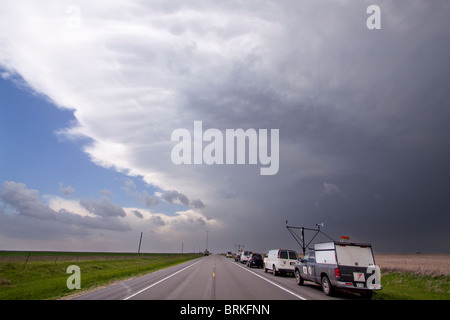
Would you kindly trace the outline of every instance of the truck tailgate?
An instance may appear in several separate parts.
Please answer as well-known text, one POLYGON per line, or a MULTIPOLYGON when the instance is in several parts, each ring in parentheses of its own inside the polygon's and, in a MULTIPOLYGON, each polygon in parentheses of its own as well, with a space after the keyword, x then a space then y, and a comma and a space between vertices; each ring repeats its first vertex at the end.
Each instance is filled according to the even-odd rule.
POLYGON ((341 280, 339 281, 348 282, 363 282, 365 283, 367 279, 371 274, 367 272, 367 267, 353 266, 339 266, 341 280))

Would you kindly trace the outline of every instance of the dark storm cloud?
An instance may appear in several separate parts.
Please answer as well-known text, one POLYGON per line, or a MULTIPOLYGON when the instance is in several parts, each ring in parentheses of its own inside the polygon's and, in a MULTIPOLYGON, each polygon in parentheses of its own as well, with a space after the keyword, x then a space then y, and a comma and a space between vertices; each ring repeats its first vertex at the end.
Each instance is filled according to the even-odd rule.
MULTIPOLYGON (((379 2, 382 9, 382 30, 369 31, 365 26, 365 2, 354 3, 345 1, 301 6, 291 30, 286 23, 284 35, 274 41, 268 55, 257 50, 242 64, 236 63, 233 72, 224 73, 219 81, 199 99, 193 95, 189 97, 210 127, 229 128, 280 128, 280 170, 277 176, 265 178, 262 185, 259 178, 236 183, 232 192, 246 198, 249 203, 258 204, 257 210, 241 209, 249 215, 240 221, 241 225, 253 222, 263 234, 270 234, 275 224, 282 235, 284 219, 310 227, 324 221, 327 231, 335 236, 348 233, 363 241, 372 241, 382 250, 403 251, 449 251, 449 205, 445 191, 450 179, 447 167, 450 159, 449 127, 450 111, 450 66, 447 61, 450 54, 450 32, 446 24, 450 6, 444 2, 379 2), (275 62, 274 54, 285 60, 273 73, 262 72, 257 66, 275 62), (324 19, 315 21, 304 15, 309 8, 312 18, 323 12, 324 19)), ((270 246, 267 240, 252 240, 249 235, 241 236, 261 247, 270 246)), ((289 22, 294 18, 287 12, 289 22)), ((286 231, 285 242, 290 240, 286 231)))

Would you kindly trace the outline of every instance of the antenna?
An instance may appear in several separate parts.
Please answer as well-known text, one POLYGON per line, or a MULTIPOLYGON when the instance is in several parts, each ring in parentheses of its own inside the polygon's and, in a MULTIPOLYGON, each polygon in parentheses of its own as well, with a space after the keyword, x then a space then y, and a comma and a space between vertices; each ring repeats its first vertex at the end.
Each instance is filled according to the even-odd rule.
POLYGON ((316 223, 317 229, 307 228, 303 227, 291 226, 288 225, 288 221, 286 219, 286 227, 291 234, 294 238, 297 243, 301 246, 303 253, 303 255, 305 255, 306 249, 311 243, 318 234, 320 233, 324 235, 333 241, 335 241, 333 239, 321 231, 320 228, 324 226, 323 222, 319 224, 320 223, 316 223), (312 238, 308 243, 309 244, 305 244, 305 236, 304 232, 305 230, 310 231, 314 231, 316 232, 312 238), (300 236, 296 234, 293 230, 293 229, 297 229, 301 230, 301 234, 300 236))

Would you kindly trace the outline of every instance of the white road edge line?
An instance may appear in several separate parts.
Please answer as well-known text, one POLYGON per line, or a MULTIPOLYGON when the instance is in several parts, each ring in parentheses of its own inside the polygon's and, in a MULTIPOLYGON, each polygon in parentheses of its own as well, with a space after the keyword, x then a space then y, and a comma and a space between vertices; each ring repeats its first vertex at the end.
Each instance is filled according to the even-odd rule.
POLYGON ((127 300, 141 293, 162 282, 179 273, 193 266, 199 262, 202 260, 200 260, 196 262, 166 277, 152 284, 137 292, 129 296, 128 296, 121 300, 127 300))
POLYGON ((279 285, 264 277, 244 267, 234 263, 231 262, 233 261, 226 260, 249 272, 272 284, 273 285, 285 291, 298 298, 302 300, 307 300, 307 299, 285 288, 279 285))

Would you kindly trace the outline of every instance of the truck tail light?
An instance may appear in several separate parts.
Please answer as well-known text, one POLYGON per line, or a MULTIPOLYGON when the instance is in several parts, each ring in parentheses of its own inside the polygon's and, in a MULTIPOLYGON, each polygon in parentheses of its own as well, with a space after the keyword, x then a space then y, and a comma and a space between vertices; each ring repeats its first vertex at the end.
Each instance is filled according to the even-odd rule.
POLYGON ((340 278, 341 277, 339 268, 335 268, 334 271, 335 277, 338 281, 340 278))

